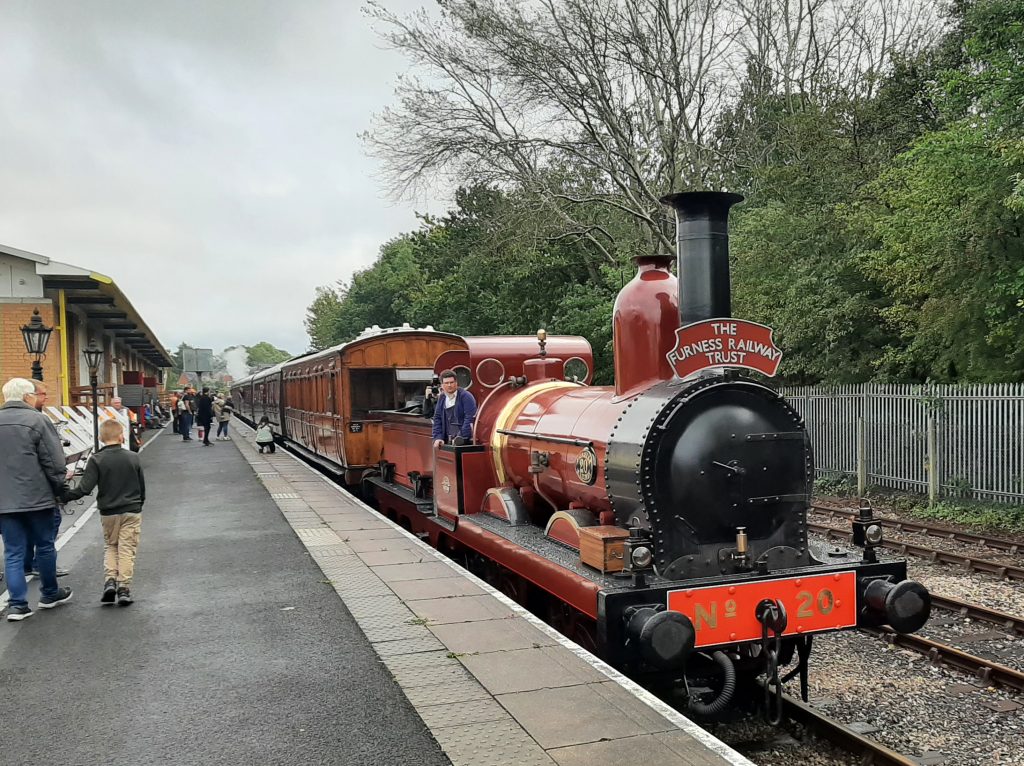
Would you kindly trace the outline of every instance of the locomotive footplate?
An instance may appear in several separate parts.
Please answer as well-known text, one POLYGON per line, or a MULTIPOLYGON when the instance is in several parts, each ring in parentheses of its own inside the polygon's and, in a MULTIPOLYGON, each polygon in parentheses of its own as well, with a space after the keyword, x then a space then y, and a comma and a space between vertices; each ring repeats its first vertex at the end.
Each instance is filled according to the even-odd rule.
MULTIPOLYGON (((600 572, 581 563, 579 552, 553 540, 546 536, 543 529, 530 525, 510 526, 506 521, 483 514, 473 514, 462 517, 462 523, 471 523, 528 551, 554 563, 577 576, 585 578, 593 582, 602 590, 628 589, 632 587, 630 579, 600 572)), ((668 583, 652 575, 652 580, 656 583, 668 583)))
POLYGON ((626 626, 631 615, 639 608, 678 612, 688 617, 695 631, 695 649, 701 650, 760 641, 763 627, 756 616, 757 606, 766 599, 775 599, 783 603, 790 617, 783 636, 788 638, 854 627, 859 624, 882 624, 886 615, 872 611, 865 597, 866 583, 877 580, 899 584, 907 578, 905 562, 895 561, 866 564, 858 560, 847 560, 840 563, 773 572, 769 575, 749 575, 705 578, 629 590, 602 590, 598 597, 598 618, 599 641, 614 661, 628 661, 626 626))

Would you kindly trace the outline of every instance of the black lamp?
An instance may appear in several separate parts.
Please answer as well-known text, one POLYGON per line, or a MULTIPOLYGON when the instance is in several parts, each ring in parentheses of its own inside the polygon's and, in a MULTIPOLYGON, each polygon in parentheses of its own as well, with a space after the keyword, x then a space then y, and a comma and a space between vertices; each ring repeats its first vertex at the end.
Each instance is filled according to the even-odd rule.
POLYGON ((28 354, 33 355, 32 378, 39 381, 43 380, 41 361, 45 354, 53 328, 45 326, 42 321, 38 308, 35 308, 30 322, 20 328, 28 354))
POLYGON ((94 421, 94 452, 98 452, 99 448, 98 441, 98 373, 103 357, 103 352, 101 348, 96 345, 95 339, 91 339, 88 347, 83 352, 89 372, 92 397, 92 413, 94 421))

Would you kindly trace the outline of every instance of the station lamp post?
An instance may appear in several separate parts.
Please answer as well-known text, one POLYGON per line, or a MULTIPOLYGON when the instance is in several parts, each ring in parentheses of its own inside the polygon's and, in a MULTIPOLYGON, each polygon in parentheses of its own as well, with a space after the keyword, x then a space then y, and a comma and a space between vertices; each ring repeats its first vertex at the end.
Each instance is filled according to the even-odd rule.
POLYGON ((33 355, 33 360, 31 377, 36 380, 43 381, 43 375, 41 361, 45 354, 53 327, 47 327, 43 323, 37 307, 36 308, 29 323, 20 328, 28 354, 33 355))
POLYGON ((98 374, 103 356, 103 350, 97 346, 95 339, 91 339, 88 347, 83 352, 89 372, 90 383, 92 398, 92 412, 94 423, 94 453, 99 451, 98 436, 98 374))

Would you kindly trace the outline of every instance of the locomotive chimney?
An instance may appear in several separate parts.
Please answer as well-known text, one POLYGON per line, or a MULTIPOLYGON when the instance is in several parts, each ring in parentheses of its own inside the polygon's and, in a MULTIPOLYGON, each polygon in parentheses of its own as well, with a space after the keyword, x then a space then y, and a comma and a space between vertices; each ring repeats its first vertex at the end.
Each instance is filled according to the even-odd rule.
POLYGON ((724 192, 699 191, 669 194, 661 198, 661 202, 674 208, 676 215, 680 325, 684 326, 702 320, 731 316, 731 295, 729 271, 728 216, 730 207, 742 201, 742 195, 724 192))

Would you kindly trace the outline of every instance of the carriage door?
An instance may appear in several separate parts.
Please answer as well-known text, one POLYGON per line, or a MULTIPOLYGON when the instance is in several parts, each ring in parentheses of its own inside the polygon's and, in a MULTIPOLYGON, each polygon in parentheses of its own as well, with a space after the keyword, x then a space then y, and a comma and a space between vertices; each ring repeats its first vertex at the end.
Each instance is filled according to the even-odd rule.
POLYGON ((330 417, 331 440, 329 446, 331 459, 343 464, 343 448, 342 419, 340 415, 338 384, 337 372, 335 368, 335 361, 332 359, 329 365, 327 400, 327 412, 330 417))

